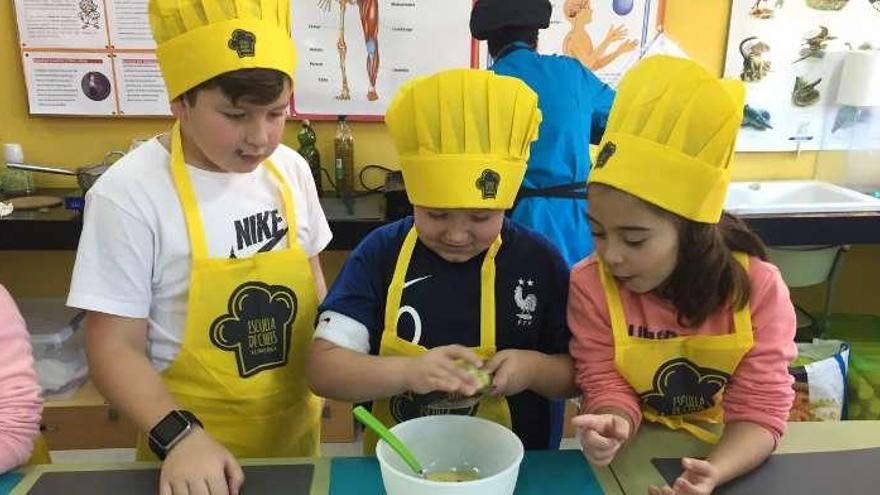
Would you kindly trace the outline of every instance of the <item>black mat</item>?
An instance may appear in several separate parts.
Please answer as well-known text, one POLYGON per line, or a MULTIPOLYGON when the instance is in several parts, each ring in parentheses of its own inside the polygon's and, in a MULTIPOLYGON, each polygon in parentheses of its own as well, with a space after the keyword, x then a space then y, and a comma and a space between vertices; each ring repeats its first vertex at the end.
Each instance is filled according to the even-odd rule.
MULTIPOLYGON (((752 472, 716 490, 714 495, 796 494, 801 495, 825 495, 837 493, 856 494, 871 494, 880 493, 880 448, 847 451, 773 455, 761 466, 752 472)), ((654 458, 651 462, 669 484, 673 483, 682 472, 681 458, 654 458)))
MULTIPOLYGON (((154 469, 134 470, 85 471, 69 472, 49 472, 43 473, 27 494, 33 495, 100 495, 107 494, 120 495, 157 495, 158 491, 159 470, 154 469)), ((243 491, 243 495, 273 495, 306 494, 310 493, 314 469, 313 464, 297 464, 293 465, 243 466, 246 478, 243 491)))

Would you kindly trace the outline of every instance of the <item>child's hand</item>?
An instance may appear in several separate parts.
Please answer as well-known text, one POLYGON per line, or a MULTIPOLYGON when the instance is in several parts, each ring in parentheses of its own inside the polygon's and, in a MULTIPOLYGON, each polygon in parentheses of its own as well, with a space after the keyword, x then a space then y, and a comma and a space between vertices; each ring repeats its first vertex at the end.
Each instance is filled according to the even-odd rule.
POLYGON ((183 439, 171 450, 160 468, 160 495, 185 495, 195 493, 207 493, 223 495, 238 495, 244 480, 244 474, 235 457, 200 428, 198 428, 183 439))
POLYGON ((426 353, 411 359, 408 364, 406 372, 405 385, 408 390, 420 394, 426 394, 433 391, 456 392, 465 395, 473 395, 480 389, 480 382, 475 376, 460 365, 459 361, 464 360, 479 368, 483 363, 471 349, 460 345, 450 345, 433 348, 426 353))
POLYGON ((572 424, 579 428, 579 436, 585 457, 593 464, 601 467, 610 464, 618 450, 629 437, 631 428, 630 422, 625 418, 616 414, 585 414, 576 416, 572 420, 572 424))
POLYGON ((682 464, 684 471, 676 480, 671 487, 667 486, 661 487, 651 486, 648 491, 649 495, 710 495, 719 482, 719 473, 717 468, 708 461, 691 458, 682 458, 682 464))
POLYGON ((513 349, 506 349, 495 354, 483 370, 493 375, 491 395, 496 396, 507 396, 517 394, 529 388, 535 368, 535 360, 536 351, 513 349))

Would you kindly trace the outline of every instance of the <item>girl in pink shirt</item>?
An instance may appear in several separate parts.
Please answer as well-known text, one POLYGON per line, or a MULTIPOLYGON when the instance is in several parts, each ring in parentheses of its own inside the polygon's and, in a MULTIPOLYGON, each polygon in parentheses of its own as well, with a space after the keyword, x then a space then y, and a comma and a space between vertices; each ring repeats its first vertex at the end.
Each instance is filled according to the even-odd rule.
POLYGON ((0 284, 0 474, 27 462, 33 448, 33 443, 38 434, 42 407, 39 387, 33 367, 33 360, 29 340, 24 321, 9 293, 0 284))
POLYGON ((597 254, 576 265, 571 276, 567 318, 573 336, 570 348, 576 364, 576 380, 584 395, 582 411, 572 422, 581 429, 581 441, 585 455, 594 464, 607 466, 644 419, 686 431, 716 446, 706 460, 683 459, 683 474, 670 486, 649 488, 650 495, 709 494, 718 486, 758 466, 773 451, 783 431, 793 397, 792 380, 786 368, 794 355, 795 314, 786 288, 776 267, 766 262, 763 244, 742 222, 722 212, 729 176, 729 168, 744 103, 744 88, 740 81, 720 81, 692 61, 661 56, 644 59, 623 78, 588 186, 589 216, 597 254), (720 438, 705 425, 720 422, 727 424, 720 438))

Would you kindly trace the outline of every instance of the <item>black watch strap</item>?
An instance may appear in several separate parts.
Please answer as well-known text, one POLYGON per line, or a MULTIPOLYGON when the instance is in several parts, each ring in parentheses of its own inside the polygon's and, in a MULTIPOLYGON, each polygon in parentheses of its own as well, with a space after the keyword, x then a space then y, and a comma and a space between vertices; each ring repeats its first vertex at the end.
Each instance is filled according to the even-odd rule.
POLYGON ((196 426, 203 427, 202 423, 192 412, 185 410, 173 410, 164 417, 148 434, 148 445, 150 449, 160 460, 164 460, 171 449, 196 426), (167 432, 169 422, 173 429, 175 424, 179 427, 179 431, 167 432), (169 438, 162 439, 162 434, 169 438))
POLYGON ((200 427, 203 428, 203 424, 195 415, 195 414, 190 411, 186 410, 178 410, 178 412, 188 419, 191 423, 200 427))

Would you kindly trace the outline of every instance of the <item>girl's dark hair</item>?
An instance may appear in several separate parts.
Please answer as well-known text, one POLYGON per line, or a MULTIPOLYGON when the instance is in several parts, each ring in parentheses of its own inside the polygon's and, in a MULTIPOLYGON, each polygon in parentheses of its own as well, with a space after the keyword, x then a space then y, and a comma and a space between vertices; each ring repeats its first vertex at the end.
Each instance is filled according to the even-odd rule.
POLYGON ((264 105, 272 103, 282 94, 286 85, 291 83, 289 76, 275 69, 251 68, 227 72, 214 77, 184 92, 182 96, 189 105, 195 104, 199 91, 219 87, 222 93, 235 105, 239 100, 258 105, 264 105))
POLYGON ((698 327, 714 312, 728 305, 738 310, 744 308, 750 301, 750 281, 747 271, 732 255, 735 250, 764 260, 768 259, 763 241, 741 220, 724 212, 718 225, 695 222, 663 210, 663 214, 675 217, 679 236, 679 244, 676 268, 658 290, 660 296, 671 301, 677 309, 679 324, 686 327, 698 327))
POLYGON ((501 50, 512 43, 519 41, 527 43, 533 50, 537 47, 538 29, 534 28, 512 27, 507 27, 493 31, 487 39, 489 52, 494 59, 501 50))

